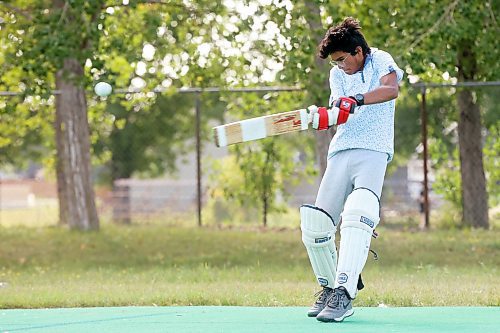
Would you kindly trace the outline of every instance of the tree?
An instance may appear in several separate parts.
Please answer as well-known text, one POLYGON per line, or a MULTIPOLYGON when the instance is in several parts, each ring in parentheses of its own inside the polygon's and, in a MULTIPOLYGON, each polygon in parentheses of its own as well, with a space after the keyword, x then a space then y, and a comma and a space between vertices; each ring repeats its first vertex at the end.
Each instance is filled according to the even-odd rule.
MULTIPOLYGON (((394 1, 390 3, 379 3, 362 8, 365 15, 376 12, 371 21, 393 28, 388 30, 379 29, 375 31, 390 44, 397 45, 406 52, 402 55, 408 66, 407 71, 424 79, 443 80, 442 75, 456 78, 458 82, 494 80, 500 72, 500 66, 497 61, 500 51, 493 46, 500 31, 495 14, 500 11, 499 2, 487 1, 472 1, 464 2, 456 0, 444 3, 437 1, 414 1, 410 3, 406 1, 394 1), (427 8, 434 8, 430 12, 427 8)), ((456 95, 459 114, 458 123, 458 131, 462 197, 463 203, 463 224, 474 227, 488 228, 488 199, 483 161, 481 112, 477 99, 478 95, 467 89, 459 89, 456 95)))
POLYGON ((97 144, 100 149, 95 153, 104 154, 103 150, 109 150, 111 154, 109 162, 109 179, 113 181, 119 179, 130 178, 139 173, 145 175, 153 177, 161 176, 167 171, 174 171, 177 152, 185 150, 185 143, 193 136, 194 132, 192 109, 193 105, 191 96, 178 94, 154 96, 154 101, 145 101, 138 112, 133 112, 133 107, 137 105, 137 101, 126 103, 118 100, 107 105, 106 111, 114 117, 112 128, 108 136, 102 135, 97 144))
MULTIPOLYGON (((433 184, 433 190, 440 194, 456 208, 457 215, 461 216, 463 212, 463 207, 459 152, 457 131, 459 115, 455 112, 457 108, 457 101, 453 99, 455 93, 449 90, 435 89, 427 92, 428 109, 433 111, 429 114, 429 144, 431 164, 435 169, 436 180, 433 184)), ((478 87, 474 89, 474 94, 478 96, 477 100, 482 116, 483 130, 485 134, 484 143, 482 149, 484 156, 484 164, 486 176, 489 206, 494 207, 498 205, 499 192, 497 184, 499 179, 498 168, 498 135, 500 120, 498 116, 500 109, 497 102, 499 98, 499 87, 478 87)))
MULTIPOLYGON (((279 136, 233 146, 229 148, 231 156, 222 162, 216 161, 213 168, 211 192, 213 198, 217 200, 220 195, 231 207, 235 204, 245 210, 258 209, 264 228, 268 223, 268 215, 273 212, 283 211, 283 203, 278 200, 279 196, 286 200, 288 191, 292 187, 318 173, 312 166, 314 160, 310 135, 302 132, 279 136)), ((234 117, 238 119, 250 118, 262 115, 263 111, 280 109, 291 110, 299 107, 303 98, 303 93, 276 93, 250 94, 227 100, 228 117, 234 117)))
MULTIPOLYGON (((120 88, 134 87, 150 90, 160 88, 255 85, 272 81, 286 85, 302 84, 308 93, 299 102, 276 104, 276 109, 304 107, 311 104, 325 105, 329 94, 327 79, 329 69, 325 62, 316 58, 316 45, 327 27, 350 15, 359 17, 369 44, 389 51, 407 72, 419 76, 422 80, 442 78, 443 73, 461 80, 486 80, 498 76, 498 49, 490 48, 499 32, 495 15, 498 11, 498 3, 489 1, 452 2, 448 3, 419 1, 368 2, 362 1, 336 4, 312 1, 292 3, 279 2, 263 5, 248 0, 239 5, 218 1, 134 1, 127 5, 108 1, 19 0, 10 2, 0 1, 2 54, 0 87, 15 88, 16 79, 27 98, 23 102, 32 107, 39 104, 51 106, 50 90, 54 88, 63 93, 56 96, 55 130, 59 161, 57 165, 61 204, 61 220, 81 229, 97 228, 90 178, 90 147, 103 151, 115 144, 118 150, 127 130, 162 121, 154 111, 155 105, 160 105, 166 100, 141 94, 125 96, 125 102, 110 98, 107 112, 97 106, 93 98, 87 103, 86 89, 93 81, 105 80, 120 88), (89 132, 87 115, 90 109, 90 127, 112 135, 104 140, 97 139, 89 132), (142 108, 144 119, 131 114, 142 108), (29 102, 31 95, 40 98, 41 102, 29 102), (272 78, 272 66, 277 72, 276 79, 272 78), (116 118, 113 112, 118 112, 122 115, 116 118)), ((462 115, 459 133, 462 138, 470 136, 473 140, 460 139, 463 196, 477 207, 484 205, 484 168, 480 165, 467 172, 470 160, 482 161, 480 123, 474 94, 461 90, 457 96, 462 115), (481 185, 472 190, 471 183, 481 185)), ((147 168, 139 162, 167 165, 172 151, 154 149, 162 143, 154 142, 145 151, 156 153, 147 156, 139 154, 127 166, 119 164, 119 153, 109 154, 115 168, 126 175, 135 172, 155 172, 154 168, 147 168)), ((6 118, 23 128, 43 129, 44 136, 51 132, 37 122, 38 116, 26 108, 18 114, 2 112, 2 119, 6 118)), ((28 143, 28 135, 10 132, 8 140, 0 141, 0 147, 12 156, 28 143)), ((464 222, 486 226, 483 207, 480 216, 471 215, 470 206, 464 208, 464 222)), ((320 168, 324 169, 328 138, 324 137, 316 155, 324 158, 320 168)), ((4 110, 17 109, 11 99, 4 110)), ((235 116, 245 116, 232 108, 227 108, 235 116)), ((258 150, 262 153, 267 151, 264 142, 258 150)), ((147 134, 136 139, 147 141, 147 134)), ((279 144, 271 149, 283 149, 279 144)))
MULTIPOLYGON (((259 14, 268 13, 266 25, 273 23, 278 26, 282 37, 274 43, 265 43, 262 47, 269 56, 282 60, 285 67, 277 74, 280 81, 289 83, 308 82, 306 86, 312 96, 326 90, 325 81, 326 71, 310 57, 314 54, 319 31, 347 16, 353 16, 359 19, 370 45, 389 51, 402 68, 421 80, 442 81, 447 77, 454 78, 460 82, 474 80, 488 80, 497 78, 499 72, 498 49, 494 47, 499 30, 496 15, 499 11, 499 3, 491 1, 474 1, 462 2, 457 0, 448 2, 434 1, 402 1, 376 2, 359 1, 355 3, 332 4, 312 1, 291 4, 275 4, 260 7, 256 16, 259 21, 263 18, 259 14)), ((458 125, 458 135, 459 141, 464 225, 488 228, 487 195, 482 153, 481 114, 477 101, 480 95, 461 88, 456 95, 459 112, 458 125)), ((409 137, 404 140, 410 144, 415 140, 409 137)), ((326 99, 311 98, 310 102, 326 99)))
MULTIPOLYGON (((225 7, 218 2, 208 1, 188 2, 134 1, 130 4, 114 3, 102 0, 84 1, 43 0, 33 1, 18 0, 7 3, 2 1, 0 5, 4 25, 0 31, 5 59, 0 59, 6 65, 0 70, 11 78, 18 72, 18 86, 27 98, 40 97, 50 101, 50 90, 56 89, 54 129, 56 138, 57 161, 56 166, 60 207, 60 222, 75 228, 84 230, 97 229, 99 225, 91 179, 91 146, 86 89, 92 81, 102 79, 109 81, 116 87, 125 88, 132 86, 149 89, 189 86, 203 87, 209 84, 217 85, 225 82, 226 78, 222 73, 226 70, 234 73, 232 55, 223 57, 221 47, 206 55, 212 46, 207 41, 215 42, 215 36, 222 25, 220 13, 225 13, 225 7), (147 47, 155 56, 144 54, 147 47)), ((145 168, 137 165, 120 170, 127 170, 122 175, 145 168)), ((120 119, 105 122, 118 130, 120 119)), ((145 103, 138 104, 147 108, 154 104, 155 100, 151 99, 145 103)), ((5 149, 12 150, 13 141, 3 143, 5 149)), ((104 113, 94 118, 110 119, 104 113)), ((163 162, 172 156, 167 152, 163 157, 163 162)), ((120 137, 115 130, 112 138, 120 137)), ((8 85, 2 81, 2 87, 8 85)))
POLYGON ((47 96, 53 83, 58 93, 56 97, 56 111, 54 123, 56 137, 58 157, 56 166, 60 207, 59 222, 68 224, 72 228, 76 228, 84 230, 97 229, 99 225, 91 179, 90 156, 90 145, 86 97, 84 89, 84 63, 95 41, 96 24, 103 5, 103 1, 84 2, 71 4, 61 0, 32 2, 16 1, 9 4, 2 2, 2 7, 7 9, 4 13, 6 29, 2 29, 2 39, 17 43, 15 53, 7 53, 7 58, 21 68, 26 75, 20 80, 24 85, 24 94, 29 95, 39 94, 47 96))

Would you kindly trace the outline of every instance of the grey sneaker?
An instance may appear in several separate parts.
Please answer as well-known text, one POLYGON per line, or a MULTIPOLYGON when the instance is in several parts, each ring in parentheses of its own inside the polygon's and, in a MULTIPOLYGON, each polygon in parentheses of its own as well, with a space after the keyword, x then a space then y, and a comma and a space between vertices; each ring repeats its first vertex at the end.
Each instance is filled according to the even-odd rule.
POLYGON ((344 318, 351 316, 354 312, 352 308, 352 301, 344 287, 339 287, 334 289, 333 294, 327 302, 326 306, 316 317, 317 320, 324 322, 340 322, 344 320, 344 318))
POLYGON ((324 287, 321 291, 314 295, 319 297, 317 299, 311 308, 309 309, 308 314, 309 317, 316 317, 325 307, 328 301, 328 300, 333 293, 333 289, 326 287, 324 287))

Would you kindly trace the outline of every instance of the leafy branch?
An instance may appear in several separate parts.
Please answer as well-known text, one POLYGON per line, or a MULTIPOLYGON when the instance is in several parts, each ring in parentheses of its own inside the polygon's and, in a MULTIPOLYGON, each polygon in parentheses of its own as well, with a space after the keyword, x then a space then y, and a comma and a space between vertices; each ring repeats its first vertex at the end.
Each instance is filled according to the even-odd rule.
MULTIPOLYGON (((142 1, 136 1, 135 0, 134 5, 143 4, 151 4, 168 5, 172 7, 176 7, 182 9, 186 9, 185 5, 174 3, 172 3, 168 1, 160 0, 144 0, 142 1)), ((105 5, 104 4, 103 9, 111 8, 116 7, 126 7, 130 8, 132 4, 128 3, 126 4, 122 3, 117 3, 119 4, 105 5)))
POLYGON ((3 6, 14 12, 15 12, 21 15, 27 19, 30 20, 32 20, 32 16, 27 12, 26 11, 12 5, 3 1, 0 1, 0 6, 3 6))
POLYGON ((452 17, 454 12, 455 8, 459 2, 459 0, 456 0, 448 6, 445 10, 443 14, 434 24, 431 28, 417 38, 409 47, 410 50, 417 46, 418 44, 428 36, 434 32, 443 22, 445 20, 452 17))

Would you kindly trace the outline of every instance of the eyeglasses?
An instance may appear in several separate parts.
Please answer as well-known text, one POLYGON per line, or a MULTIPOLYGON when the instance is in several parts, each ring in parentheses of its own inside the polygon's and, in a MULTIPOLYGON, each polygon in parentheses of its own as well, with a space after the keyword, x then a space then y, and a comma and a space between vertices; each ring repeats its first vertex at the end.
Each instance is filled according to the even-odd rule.
POLYGON ((335 61, 336 60, 330 60, 329 63, 332 67, 337 66, 344 67, 345 65, 345 61, 349 55, 352 55, 350 54, 346 54, 348 55, 343 58, 343 59, 335 61))

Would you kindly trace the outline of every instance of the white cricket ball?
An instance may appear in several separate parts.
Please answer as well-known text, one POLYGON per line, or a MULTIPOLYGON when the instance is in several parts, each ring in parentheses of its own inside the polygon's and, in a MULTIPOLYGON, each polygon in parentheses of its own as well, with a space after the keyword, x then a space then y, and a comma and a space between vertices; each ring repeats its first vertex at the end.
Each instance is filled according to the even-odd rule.
POLYGON ((102 97, 110 95, 112 91, 112 86, 108 83, 104 82, 100 82, 95 85, 94 90, 97 95, 102 97))

